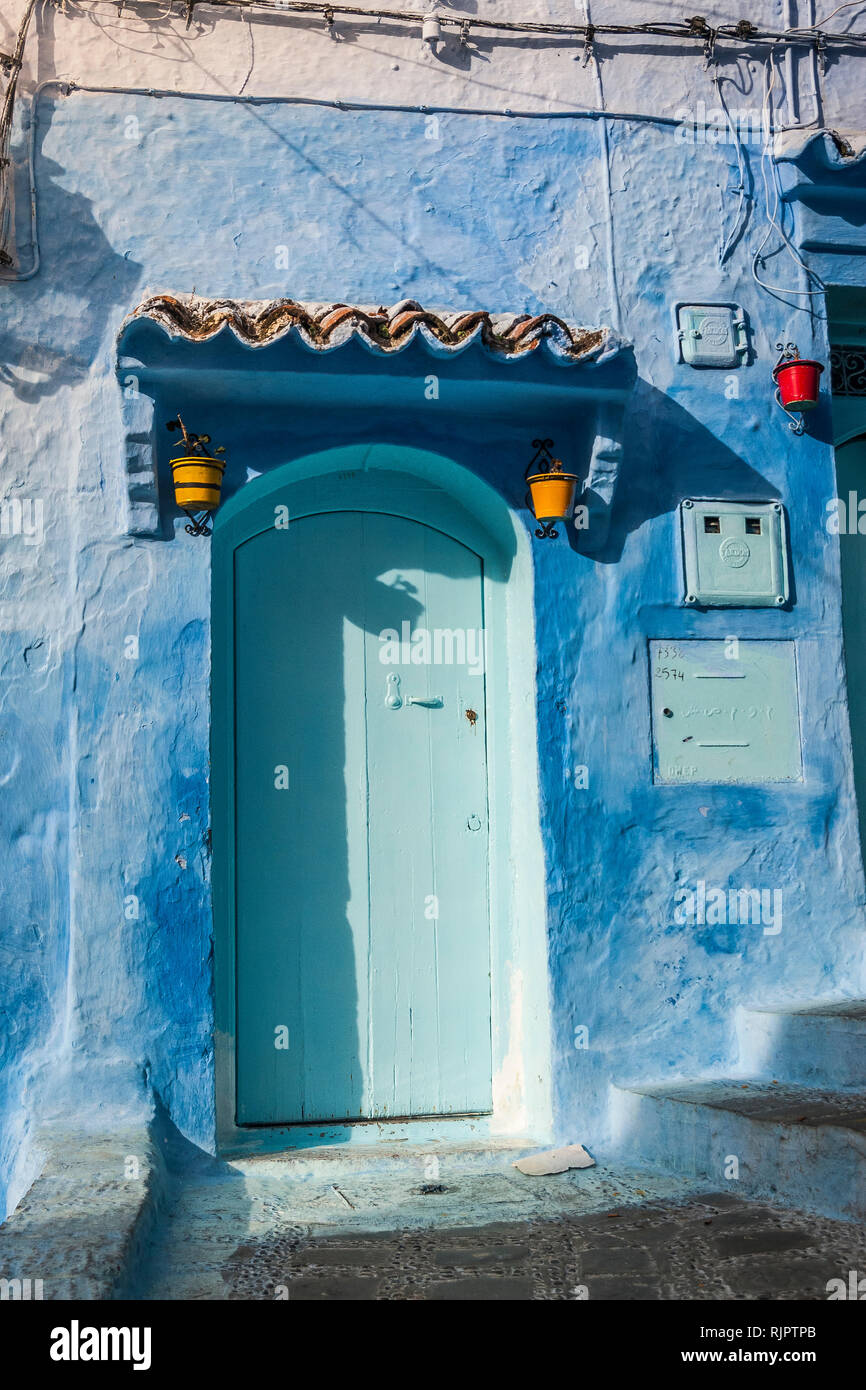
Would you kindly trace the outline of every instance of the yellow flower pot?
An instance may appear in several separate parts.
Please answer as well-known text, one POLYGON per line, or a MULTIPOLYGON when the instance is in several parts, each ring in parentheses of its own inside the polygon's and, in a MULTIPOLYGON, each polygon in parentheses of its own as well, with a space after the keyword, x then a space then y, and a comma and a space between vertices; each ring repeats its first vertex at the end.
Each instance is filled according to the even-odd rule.
POLYGON ((537 520, 550 520, 563 519, 570 515, 573 505, 578 476, 564 471, 531 474, 527 479, 530 489, 533 510, 537 520))
POLYGON ((219 508, 222 478, 225 468, 225 461, 198 456, 184 456, 171 461, 176 500, 179 507, 185 511, 194 513, 204 511, 212 512, 219 508))

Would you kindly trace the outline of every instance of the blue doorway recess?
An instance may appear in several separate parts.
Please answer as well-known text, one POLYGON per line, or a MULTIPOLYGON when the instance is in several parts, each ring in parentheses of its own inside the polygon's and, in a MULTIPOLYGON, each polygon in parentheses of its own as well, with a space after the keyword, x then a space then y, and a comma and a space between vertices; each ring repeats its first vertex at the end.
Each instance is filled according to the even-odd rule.
POLYGON ((392 446, 379 447, 385 467, 377 469, 375 445, 339 450, 340 471, 323 470, 319 455, 304 478, 302 460, 251 482, 224 510, 214 530, 212 778, 218 1009, 230 1032, 231 1123, 238 1127, 326 1125, 488 1115, 495 1107, 492 983, 497 946, 492 949, 488 717, 502 660, 488 661, 487 596, 506 577, 510 562, 481 520, 427 479, 395 470, 392 446))

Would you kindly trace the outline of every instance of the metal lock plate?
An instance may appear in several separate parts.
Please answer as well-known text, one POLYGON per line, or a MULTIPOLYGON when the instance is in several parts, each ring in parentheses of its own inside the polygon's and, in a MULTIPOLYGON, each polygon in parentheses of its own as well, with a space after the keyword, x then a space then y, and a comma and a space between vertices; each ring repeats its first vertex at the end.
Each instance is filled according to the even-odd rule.
POLYGON ((680 507, 682 530, 686 603, 707 606, 782 607, 789 599, 786 520, 783 507, 779 502, 753 503, 685 498, 680 507))
POLYGON ((739 306, 730 304, 705 305, 681 304, 676 306, 677 331, 681 361, 695 367, 738 367, 746 357, 748 346, 746 326, 742 311, 739 306))
POLYGON ((758 783, 802 781, 799 709, 794 643, 790 641, 726 640, 651 640, 649 646, 655 783, 758 783))

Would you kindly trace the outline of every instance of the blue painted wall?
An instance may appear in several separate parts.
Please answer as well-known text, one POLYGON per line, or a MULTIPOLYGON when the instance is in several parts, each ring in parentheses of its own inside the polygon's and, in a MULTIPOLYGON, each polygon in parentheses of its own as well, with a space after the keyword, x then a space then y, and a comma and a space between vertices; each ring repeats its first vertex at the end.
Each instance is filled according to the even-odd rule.
MULTIPOLYGON (((182 1131, 205 1147, 214 1142, 207 782, 209 633, 208 550, 173 520, 170 540, 130 538, 115 346, 123 317, 150 289, 193 290, 199 295, 389 303, 412 296, 429 306, 551 311, 575 323, 616 323, 633 342, 640 377, 625 418, 626 451, 608 545, 592 560, 564 541, 535 546, 542 827, 547 865, 557 1133, 605 1149, 610 1083, 706 1073, 735 1063, 734 1006, 862 991, 864 894, 851 775, 840 632, 838 548, 823 528, 826 500, 836 494, 827 402, 798 441, 773 403, 769 376, 780 337, 825 357, 824 324, 757 289, 748 266, 765 227, 755 147, 746 150, 749 220, 724 269, 718 251, 735 225, 739 173, 733 145, 683 144, 671 123, 609 121, 614 262, 611 269, 598 119, 439 115, 439 139, 426 139, 423 113, 46 91, 39 99, 35 165, 41 271, 2 290, 3 492, 44 501, 44 544, 3 539, 0 572, 14 629, 2 632, 4 686, 0 719, 4 877, 0 955, 9 1023, 0 1036, 0 1173, 8 1178, 31 1118, 52 1105, 139 1104, 152 1084, 182 1131), (802 785, 761 788, 652 786, 646 638, 727 635, 797 640, 806 776, 802 785), (682 609, 675 507, 683 495, 782 498, 788 508, 796 601, 790 611, 693 612, 682 609), (676 364, 670 306, 675 301, 739 301, 750 319, 753 363, 729 375, 676 364), (784 931, 770 938, 751 926, 699 929, 674 924, 674 892, 695 882, 784 888, 784 931), (567 769, 587 765, 589 788, 574 789, 567 769), (588 1026, 589 1048, 574 1048, 576 1026, 588 1026)), ((230 489, 242 484, 244 462, 260 472, 314 446, 423 430, 423 445, 455 456, 521 506, 527 443, 540 428, 579 450, 585 433, 565 415, 540 421, 449 419, 442 399, 422 416, 424 374, 460 372, 412 347, 398 371, 419 377, 418 410, 290 414, 232 417, 219 405, 205 425, 231 445, 230 489)), ((180 378, 169 413, 212 388, 180 378)), ((779 257, 767 278, 787 275, 779 257)), ((18 217, 26 241, 24 190, 18 217)))

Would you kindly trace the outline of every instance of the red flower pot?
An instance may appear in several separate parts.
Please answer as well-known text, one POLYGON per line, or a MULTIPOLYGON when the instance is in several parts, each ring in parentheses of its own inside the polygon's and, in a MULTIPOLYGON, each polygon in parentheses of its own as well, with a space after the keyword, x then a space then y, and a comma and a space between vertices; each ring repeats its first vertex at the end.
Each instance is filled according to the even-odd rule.
POLYGON ((811 360, 796 358, 778 363, 772 373, 778 387, 781 403, 785 409, 801 412, 814 408, 818 404, 819 392, 819 378, 824 369, 821 363, 811 360))

